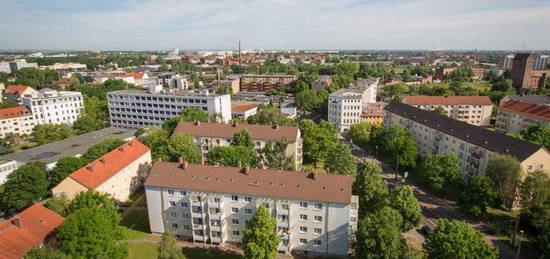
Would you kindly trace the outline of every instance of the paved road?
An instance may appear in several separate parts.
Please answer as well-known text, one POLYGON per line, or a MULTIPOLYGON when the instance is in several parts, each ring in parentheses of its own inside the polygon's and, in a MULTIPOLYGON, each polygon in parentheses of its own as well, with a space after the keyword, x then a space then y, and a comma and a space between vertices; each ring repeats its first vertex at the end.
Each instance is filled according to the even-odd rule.
MULTIPOLYGON (((422 222, 422 226, 426 225, 433 229, 436 225, 439 218, 455 219, 464 221, 476 229, 482 231, 486 229, 485 224, 462 213, 456 209, 456 204, 451 201, 437 197, 423 190, 419 185, 412 181, 407 180, 403 183, 402 179, 396 180, 394 168, 372 157, 357 146, 350 143, 347 140, 341 139, 351 145, 352 152, 358 161, 362 162, 366 160, 373 163, 380 165, 383 171, 383 178, 391 185, 402 184, 407 184, 411 186, 415 195, 419 202, 423 212, 424 218, 422 222)), ((485 235, 486 241, 498 247, 500 252, 499 258, 515 258, 515 251, 504 242, 493 236, 485 235)), ((414 229, 404 234, 421 244, 424 243, 424 236, 420 233, 418 229, 414 229)))

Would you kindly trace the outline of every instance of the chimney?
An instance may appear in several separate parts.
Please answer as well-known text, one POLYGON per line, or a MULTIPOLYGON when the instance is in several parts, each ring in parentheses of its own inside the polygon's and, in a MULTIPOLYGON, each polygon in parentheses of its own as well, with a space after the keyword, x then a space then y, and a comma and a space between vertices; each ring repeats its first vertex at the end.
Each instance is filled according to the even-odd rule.
POLYGON ((14 225, 20 228, 22 228, 22 223, 20 218, 18 217, 16 217, 12 219, 11 222, 14 225))
POLYGON ((91 164, 86 167, 86 169, 90 171, 94 171, 93 170, 95 166, 94 164, 91 164))
POLYGON ((132 147, 133 145, 132 141, 130 141, 126 144, 128 144, 128 146, 132 147))
POLYGON ((196 120, 195 120, 194 124, 197 126, 201 125, 200 124, 200 121, 196 120))
POLYGON ((106 164, 106 162, 105 158, 100 158, 99 160, 102 164, 106 164))
POLYGON ((200 160, 201 165, 205 165, 205 159, 204 155, 202 156, 201 157, 201 162, 200 160))
POLYGON ((183 165, 183 169, 186 170, 188 166, 188 162, 186 161, 184 161, 183 165))
POLYGON ((240 160, 238 160, 237 167, 242 167, 242 164, 240 160))
POLYGON ((313 180, 317 180, 318 178, 317 173, 313 172, 311 173, 307 176, 313 180))
POLYGON ((250 167, 249 166, 245 166, 243 172, 245 175, 249 175, 250 167))
POLYGON ((183 164, 185 160, 184 159, 184 158, 180 156, 179 158, 178 156, 178 162, 179 164, 183 164))
POLYGON ((232 126, 233 127, 237 127, 238 126, 238 122, 237 121, 233 121, 232 126))
POLYGON ((272 128, 276 130, 279 129, 279 125, 277 124, 275 124, 275 126, 274 124, 272 128))

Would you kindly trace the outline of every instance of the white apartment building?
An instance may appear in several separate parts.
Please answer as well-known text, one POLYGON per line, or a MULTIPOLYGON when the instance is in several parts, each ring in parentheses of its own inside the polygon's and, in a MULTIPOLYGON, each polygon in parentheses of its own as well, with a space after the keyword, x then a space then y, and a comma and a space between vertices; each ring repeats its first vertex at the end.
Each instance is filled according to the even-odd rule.
POLYGON ((161 85, 166 88, 175 88, 183 90, 187 90, 190 88, 190 84, 188 80, 188 76, 184 75, 165 73, 166 74, 162 74, 158 75, 157 79, 157 83, 161 85))
POLYGON ((12 173, 14 170, 18 168, 17 161, 4 159, 0 159, 0 184, 4 184, 7 180, 8 175, 12 173))
POLYGON ((450 118, 454 119, 478 126, 489 126, 492 112, 492 102, 488 96, 405 96, 402 102, 409 105, 426 110, 432 111, 440 107, 444 109, 450 118))
POLYGON ((379 78, 371 78, 369 79, 359 79, 349 88, 342 88, 330 94, 328 100, 328 121, 340 132, 347 132, 352 124, 360 122, 363 109, 366 104, 376 102, 377 88, 379 82, 379 78))
POLYGON ((84 106, 83 98, 81 92, 65 91, 59 91, 47 88, 45 88, 29 95, 25 95, 21 97, 22 104, 30 108, 35 118, 36 124, 45 124, 49 123, 60 124, 62 123, 72 125, 78 118, 84 106))
POLYGON ((229 146, 235 134, 242 130, 246 130, 250 135, 255 144, 255 149, 260 152, 269 141, 274 142, 287 141, 288 145, 285 152, 286 156, 292 158, 294 162, 294 168, 298 170, 302 169, 302 164, 303 160, 302 153, 302 140, 301 133, 298 127, 288 126, 268 126, 264 125, 238 124, 237 123, 231 124, 210 123, 198 122, 187 122, 181 121, 172 134, 187 134, 193 137, 195 141, 199 146, 203 154, 208 153, 212 148, 220 146, 229 146))
POLYGON ((542 124, 550 127, 550 104, 538 102, 532 102, 528 100, 523 100, 510 100, 504 103, 502 103, 498 110, 496 123, 495 124, 495 131, 502 133, 518 133, 531 125, 542 124))
POLYGON ((9 73, 11 73, 11 69, 10 64, 9 62, 0 62, 0 72, 9 73))
POLYGON ((0 138, 4 138, 7 134, 22 135, 27 135, 31 134, 34 127, 36 125, 34 117, 30 109, 24 106, 19 106, 15 107, 5 108, 0 109, 0 138))
POLYGON ((293 172, 191 164, 181 160, 177 162, 160 162, 155 163, 145 184, 145 189, 151 233, 173 232, 178 238, 211 244, 219 244, 226 243, 241 244, 246 223, 253 217, 259 206, 266 206, 277 221, 277 230, 280 240, 278 251, 282 253, 288 253, 299 250, 310 255, 322 255, 347 256, 357 227, 358 197, 352 195, 352 178, 348 176, 328 174, 309 174, 301 172, 293 172))
POLYGON ((218 116, 219 120, 225 123, 231 121, 231 104, 230 95, 222 95, 210 94, 206 91, 196 92, 167 93, 163 91, 161 86, 157 86, 148 91, 144 90, 125 90, 109 92, 107 96, 108 102, 111 126, 125 128, 140 128, 154 125, 159 126, 166 120, 178 116, 184 110, 190 107, 199 107, 211 116, 218 116))
POLYGON ((491 155, 495 153, 508 154, 517 158, 525 172, 529 173, 538 170, 548 171, 550 167, 550 153, 544 148, 527 141, 522 140, 453 119, 398 102, 394 102, 386 106, 386 116, 384 120, 385 127, 390 127, 394 125, 399 125, 407 129, 416 142, 416 146, 421 156, 433 153, 438 154, 455 154, 459 161, 461 167, 463 179, 469 179, 476 175, 484 175, 491 155))

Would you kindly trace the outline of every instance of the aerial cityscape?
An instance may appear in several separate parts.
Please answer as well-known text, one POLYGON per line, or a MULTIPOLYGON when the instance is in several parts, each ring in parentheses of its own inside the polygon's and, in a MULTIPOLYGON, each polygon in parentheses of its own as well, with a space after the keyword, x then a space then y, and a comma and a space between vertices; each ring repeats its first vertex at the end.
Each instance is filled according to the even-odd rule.
POLYGON ((197 259, 392 258, 550 258, 550 3, 543 1, 328 0, 316 1, 183 1, 169 0, 29 1, 1 0, 0 38, 0 259, 130 258, 197 259))

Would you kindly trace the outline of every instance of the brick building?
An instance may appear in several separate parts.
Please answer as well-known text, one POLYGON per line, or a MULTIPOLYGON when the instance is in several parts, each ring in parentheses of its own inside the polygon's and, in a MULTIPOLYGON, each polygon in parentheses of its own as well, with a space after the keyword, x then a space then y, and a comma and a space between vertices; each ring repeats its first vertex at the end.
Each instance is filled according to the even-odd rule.
POLYGON ((540 70, 534 71, 533 69, 535 61, 535 56, 531 53, 519 53, 515 55, 513 60, 512 71, 512 76, 513 84, 514 88, 518 89, 525 88, 538 88, 543 87, 546 83, 546 79, 550 71, 546 70, 540 70))
POLYGON ((295 81, 295 76, 291 75, 244 75, 240 77, 240 91, 265 92, 271 90, 275 90, 289 85, 295 81))

